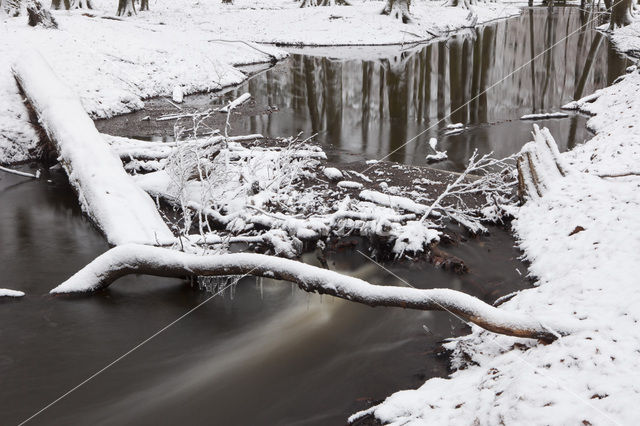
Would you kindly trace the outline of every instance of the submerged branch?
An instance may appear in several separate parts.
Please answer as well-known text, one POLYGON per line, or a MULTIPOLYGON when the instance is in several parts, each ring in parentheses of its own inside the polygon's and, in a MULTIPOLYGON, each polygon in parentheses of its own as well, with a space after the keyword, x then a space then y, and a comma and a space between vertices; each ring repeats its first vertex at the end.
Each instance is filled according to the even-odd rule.
POLYGON ((296 284, 305 291, 326 294, 374 307, 379 306, 397 307, 421 310, 434 310, 447 311, 464 320, 496 333, 519 337, 540 339, 549 342, 554 340, 560 335, 569 335, 574 330, 564 325, 544 325, 530 315, 501 310, 464 293, 448 289, 419 289, 402 287, 373 285, 365 281, 296 261, 258 254, 247 254, 243 253, 199 256, 162 248, 133 244, 127 244, 112 249, 97 258, 51 292, 58 293, 90 292, 105 288, 123 276, 131 274, 143 274, 168 277, 249 275, 289 281, 296 284))

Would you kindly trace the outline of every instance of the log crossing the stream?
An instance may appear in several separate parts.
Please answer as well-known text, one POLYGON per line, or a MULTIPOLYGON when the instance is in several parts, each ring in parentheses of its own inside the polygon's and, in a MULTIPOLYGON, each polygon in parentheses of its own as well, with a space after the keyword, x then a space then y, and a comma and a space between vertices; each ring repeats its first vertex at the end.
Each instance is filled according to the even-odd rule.
POLYGON ((154 244, 158 241, 166 241, 174 237, 160 215, 151 197, 136 185, 123 168, 121 160, 111 150, 82 106, 79 98, 54 72, 40 53, 35 50, 26 50, 12 65, 13 74, 37 116, 40 124, 54 145, 64 169, 84 211, 102 231, 110 244, 117 245, 129 243, 154 244))

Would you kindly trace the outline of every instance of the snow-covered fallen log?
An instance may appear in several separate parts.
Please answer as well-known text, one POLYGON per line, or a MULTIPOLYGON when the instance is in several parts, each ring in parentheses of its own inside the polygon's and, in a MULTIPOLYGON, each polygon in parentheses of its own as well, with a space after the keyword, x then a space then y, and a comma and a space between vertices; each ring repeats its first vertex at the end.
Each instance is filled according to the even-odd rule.
POLYGON ((203 149, 209 146, 223 142, 238 142, 253 141, 265 138, 260 134, 254 134, 226 137, 220 135, 194 139, 182 142, 162 142, 146 141, 124 137, 101 134, 112 150, 123 160, 131 160, 148 161, 164 159, 168 157, 175 151, 179 145, 182 149, 203 149))
POLYGON ((157 239, 164 240, 173 236, 158 212, 151 198, 137 186, 123 168, 120 159, 113 154, 83 108, 78 97, 57 77, 41 55, 36 50, 27 50, 12 66, 14 75, 38 117, 39 121, 56 148, 60 160, 79 199, 82 208, 104 233, 110 243, 115 245, 132 242, 153 244, 157 239))
POLYGON ((134 244, 127 244, 112 249, 101 255, 63 283, 51 290, 52 294, 96 291, 107 287, 119 278, 129 274, 143 274, 168 277, 249 275, 289 281, 296 284, 305 291, 330 295, 371 306, 398 307, 421 310, 444 310, 493 332, 514 336, 552 341, 563 335, 571 334, 577 327, 564 324, 546 323, 528 314, 507 311, 496 308, 464 293, 448 289, 419 289, 403 287, 374 285, 362 280, 292 260, 257 254, 243 253, 199 256, 168 249, 134 244))
POLYGON ((539 120, 548 119, 567 118, 569 114, 560 112, 556 112, 554 113, 546 113, 530 114, 524 115, 519 118, 522 120, 539 120))
POLYGON ((535 124, 533 134, 534 140, 524 145, 519 154, 517 159, 518 181, 518 192, 520 199, 541 197, 550 187, 555 180, 564 177, 567 173, 567 168, 561 160, 559 151, 556 143, 553 137, 547 128, 541 129, 535 124))

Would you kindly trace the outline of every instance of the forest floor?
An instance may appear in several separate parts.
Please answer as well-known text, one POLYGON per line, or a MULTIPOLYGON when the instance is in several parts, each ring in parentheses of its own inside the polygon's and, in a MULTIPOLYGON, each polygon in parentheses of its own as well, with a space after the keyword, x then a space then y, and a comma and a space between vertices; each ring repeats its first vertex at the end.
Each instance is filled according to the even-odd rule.
MULTIPOLYGON (((550 183, 548 191, 542 197, 530 200, 514 212, 516 219, 513 224, 521 248, 530 262, 529 274, 537 279, 536 287, 522 291, 499 308, 557 320, 563 318, 581 321, 583 330, 549 344, 495 335, 475 327, 471 335, 453 340, 444 345, 452 352, 452 367, 457 370, 447 379, 430 379, 420 389, 397 392, 379 405, 352 418, 374 418, 384 423, 405 424, 633 424, 636 420, 636 407, 640 398, 640 327, 640 292, 636 276, 640 254, 640 70, 634 65, 616 83, 567 106, 592 116, 586 125, 596 134, 592 139, 561 157, 569 172, 566 176, 550 183)), ((640 21, 617 32, 611 37, 621 51, 637 55, 640 45, 640 21)))
POLYGON ((219 2, 202 2, 195 5, 185 0, 154 3, 151 11, 139 13, 135 16, 114 20, 115 5, 112 1, 96 0, 93 10, 55 11, 54 15, 60 25, 58 30, 28 27, 25 16, 13 18, 0 14, 0 97, 3 106, 0 110, 0 164, 26 161, 37 156, 38 135, 35 128, 29 124, 29 115, 10 70, 10 63, 25 49, 37 47, 54 70, 78 93, 87 112, 94 118, 108 118, 145 108, 144 101, 155 97, 172 95, 173 88, 180 85, 184 94, 213 91, 243 82, 248 76, 237 67, 246 64, 270 63, 288 56, 285 51, 268 45, 251 43, 279 43, 293 45, 316 45, 411 44, 447 34, 452 31, 519 14, 519 9, 512 6, 490 3, 467 10, 436 5, 434 1, 413 4, 414 22, 405 25, 395 19, 379 14, 383 3, 354 1, 351 7, 322 7, 300 8, 298 3, 286 0, 263 2, 252 0, 238 0, 232 5, 224 5, 219 2))

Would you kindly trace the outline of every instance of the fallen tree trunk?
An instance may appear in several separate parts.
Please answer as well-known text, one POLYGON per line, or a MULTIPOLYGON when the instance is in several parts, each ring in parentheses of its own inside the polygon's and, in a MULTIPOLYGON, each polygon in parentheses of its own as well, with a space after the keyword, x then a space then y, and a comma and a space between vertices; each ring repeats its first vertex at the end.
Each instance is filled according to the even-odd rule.
POLYGON ((289 281, 296 284, 305 291, 330 295, 371 306, 397 307, 421 310, 444 310, 492 332, 519 337, 540 339, 549 342, 563 335, 567 335, 575 330, 564 325, 544 324, 530 315, 506 311, 494 307, 464 293, 448 289, 420 289, 392 286, 373 285, 362 280, 295 261, 266 255, 242 253, 200 256, 157 247, 131 244, 114 248, 103 254, 51 291, 52 294, 96 291, 107 287, 119 278, 129 274, 143 274, 168 277, 250 275, 289 281))
POLYGON ((41 55, 35 49, 23 53, 12 67, 13 74, 36 113, 41 125, 55 146, 62 164, 85 212, 103 232, 110 243, 116 245, 133 242, 152 244, 156 241, 171 239, 173 235, 161 217, 151 198, 135 184, 133 180, 125 171, 119 158, 113 154, 84 110, 78 97, 57 77, 41 55))

